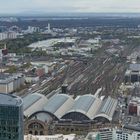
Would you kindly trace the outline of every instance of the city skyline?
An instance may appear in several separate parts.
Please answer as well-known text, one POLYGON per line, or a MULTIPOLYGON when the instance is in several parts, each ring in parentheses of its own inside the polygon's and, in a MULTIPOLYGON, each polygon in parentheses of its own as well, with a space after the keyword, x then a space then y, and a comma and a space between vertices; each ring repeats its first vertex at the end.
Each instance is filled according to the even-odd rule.
POLYGON ((4 1, 0 0, 0 14, 16 14, 32 12, 44 12, 53 13, 62 12, 66 13, 70 12, 74 12, 81 13, 79 12, 86 13, 107 13, 140 13, 140 1, 138 0, 123 0, 125 1, 119 0, 77 0, 58 0, 60 1, 52 0, 30 0, 30 2, 27 0, 14 0, 10 1, 6 0, 4 1))

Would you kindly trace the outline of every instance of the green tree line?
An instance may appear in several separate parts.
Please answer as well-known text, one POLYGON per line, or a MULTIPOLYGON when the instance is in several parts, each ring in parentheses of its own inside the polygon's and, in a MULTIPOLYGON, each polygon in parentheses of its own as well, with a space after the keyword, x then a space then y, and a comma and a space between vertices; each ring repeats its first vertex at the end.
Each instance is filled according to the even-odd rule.
POLYGON ((47 39, 51 37, 50 35, 35 33, 34 34, 30 34, 26 35, 21 38, 14 39, 10 40, 5 40, 1 41, 2 44, 6 43, 7 47, 9 53, 16 53, 18 54, 31 53, 31 48, 28 47, 28 45, 30 45, 32 43, 43 40, 47 39))

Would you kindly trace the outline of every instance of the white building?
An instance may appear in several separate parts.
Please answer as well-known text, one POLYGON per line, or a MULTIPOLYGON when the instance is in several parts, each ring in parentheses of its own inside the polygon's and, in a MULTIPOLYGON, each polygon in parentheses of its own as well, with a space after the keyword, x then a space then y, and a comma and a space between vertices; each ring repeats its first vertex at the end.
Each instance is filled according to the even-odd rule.
POLYGON ((0 40, 4 40, 8 38, 8 34, 5 32, 1 33, 0 34, 0 40))
POLYGON ((11 31, 10 32, 6 32, 0 33, 0 40, 11 39, 16 39, 17 38, 19 34, 17 32, 11 31))
POLYGON ((53 71, 55 66, 56 66, 57 63, 55 62, 50 62, 40 61, 36 62, 38 61, 34 62, 31 62, 32 65, 37 68, 37 67, 41 67, 44 68, 46 74, 47 73, 53 71))
POLYGON ((46 75, 49 71, 49 67, 46 65, 43 66, 43 67, 45 71, 46 75))
POLYGON ((49 33, 51 33, 51 28, 50 23, 48 23, 47 30, 46 32, 49 33))
POLYGON ((35 75, 29 75, 25 76, 25 81, 28 83, 35 83, 39 81, 39 76, 35 75))
POLYGON ((58 135, 50 135, 42 136, 38 136, 28 135, 24 136, 24 140, 73 140, 77 137, 76 136, 75 134, 66 135, 60 134, 56 134, 58 135))
POLYGON ((39 32, 40 28, 38 27, 28 26, 27 33, 39 32))
POLYGON ((113 140, 113 133, 112 129, 111 129, 105 128, 107 129, 103 129, 97 132, 91 132, 86 136, 85 140, 113 140))
POLYGON ((15 91, 21 87, 23 84, 24 86, 24 78, 22 74, 17 74, 13 75, 5 74, 6 75, 1 75, 0 78, 0 93, 7 93, 5 94, 11 93, 15 91))
POLYGON ((123 129, 119 129, 115 128, 114 129, 110 129, 100 130, 96 132, 91 132, 86 136, 85 140, 140 140, 140 130, 139 132, 140 128, 139 130, 123 129))
POLYGON ((113 140, 140 140, 140 132, 135 131, 123 130, 115 130, 114 128, 113 133, 113 140))
POLYGON ((17 32, 11 31, 9 32, 7 32, 7 38, 10 39, 16 39, 17 38, 19 34, 17 32))

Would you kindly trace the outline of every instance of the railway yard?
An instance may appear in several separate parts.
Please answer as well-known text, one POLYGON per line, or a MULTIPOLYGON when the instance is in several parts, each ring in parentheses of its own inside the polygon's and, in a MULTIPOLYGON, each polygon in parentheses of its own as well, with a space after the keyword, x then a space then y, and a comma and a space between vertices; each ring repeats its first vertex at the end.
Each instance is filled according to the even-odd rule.
MULTIPOLYGON (((68 94, 76 96, 79 95, 90 94, 88 93, 94 94, 100 88, 102 88, 102 95, 110 95, 116 97, 117 97, 117 92, 120 85, 123 82, 124 78, 124 74, 126 70, 127 66, 127 64, 118 60, 119 58, 114 57, 107 54, 104 48, 99 49, 99 56, 98 53, 94 56, 89 58, 90 57, 82 58, 75 58, 68 57, 63 59, 67 60, 66 59, 70 62, 62 69, 58 70, 55 74, 55 75, 50 77, 38 86, 35 90, 29 92, 34 92, 36 91, 40 93, 42 93, 51 97, 50 95, 56 94, 57 91, 61 92, 61 87, 65 82, 68 86, 67 90, 68 94)), ((124 52, 131 53, 130 49, 125 48, 124 52)))

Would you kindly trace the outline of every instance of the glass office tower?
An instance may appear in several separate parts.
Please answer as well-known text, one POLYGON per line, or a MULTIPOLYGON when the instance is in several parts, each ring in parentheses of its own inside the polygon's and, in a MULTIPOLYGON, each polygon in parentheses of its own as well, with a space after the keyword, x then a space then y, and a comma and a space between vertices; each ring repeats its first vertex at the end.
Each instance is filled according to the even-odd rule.
POLYGON ((23 140, 23 104, 22 99, 14 95, 8 94, 1 94, 0 92, 0 140, 23 140))

